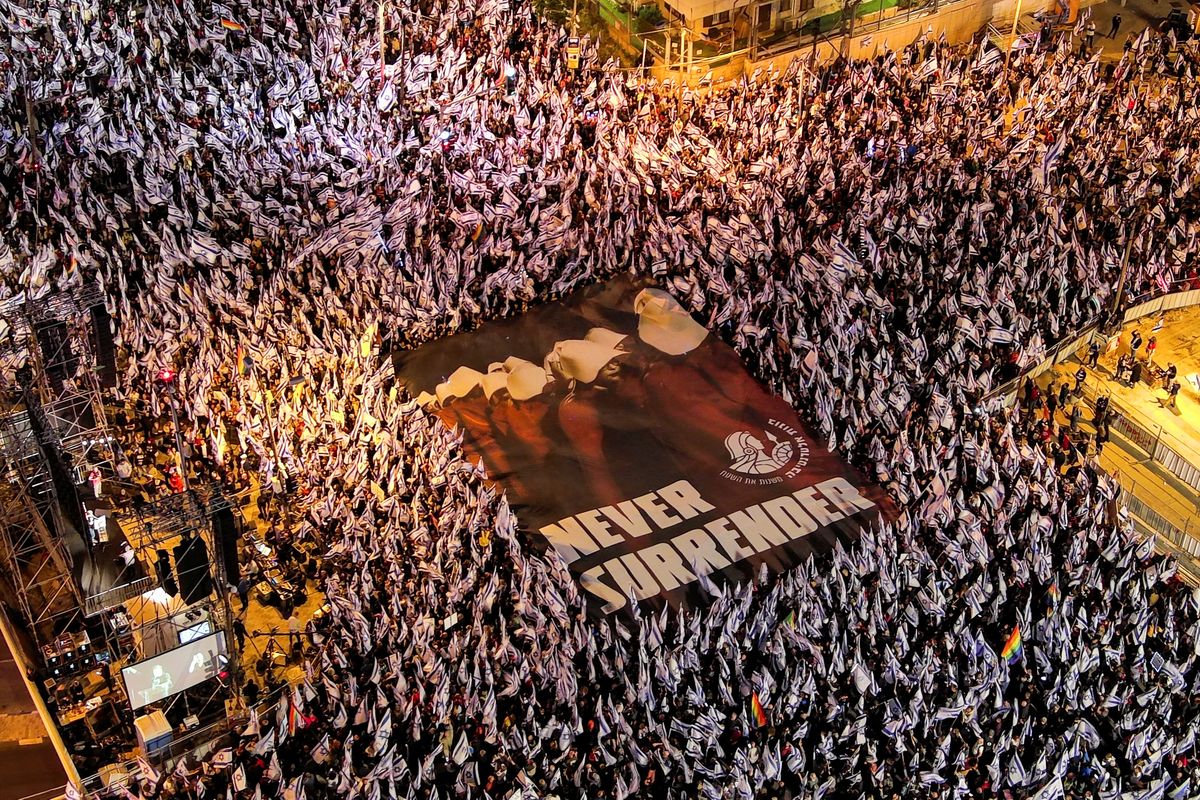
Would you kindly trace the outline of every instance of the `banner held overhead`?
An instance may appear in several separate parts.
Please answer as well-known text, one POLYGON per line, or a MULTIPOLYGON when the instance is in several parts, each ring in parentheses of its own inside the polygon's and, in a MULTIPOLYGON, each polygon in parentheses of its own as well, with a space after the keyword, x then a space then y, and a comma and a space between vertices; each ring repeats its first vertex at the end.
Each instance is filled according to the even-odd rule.
POLYGON ((751 378, 734 352, 693 318, 669 293, 653 285, 620 278, 507 320, 394 355, 397 378, 423 406, 463 432, 465 448, 504 490, 522 526, 557 551, 593 598, 596 613, 613 613, 634 598, 684 602, 703 576, 745 581, 763 564, 779 571, 852 538, 880 511, 881 492, 865 485, 845 463, 815 442, 790 406, 751 378))

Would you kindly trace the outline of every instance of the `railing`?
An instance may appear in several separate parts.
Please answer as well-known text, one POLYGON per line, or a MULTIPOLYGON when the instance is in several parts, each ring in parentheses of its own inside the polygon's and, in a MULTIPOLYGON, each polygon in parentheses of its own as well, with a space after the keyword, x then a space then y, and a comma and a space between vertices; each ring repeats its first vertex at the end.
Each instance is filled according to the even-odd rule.
MULTIPOLYGON (((1152 495, 1152 490, 1144 487, 1130 475, 1115 474, 1121 488, 1120 501, 1130 515, 1135 525, 1144 534, 1156 534, 1158 548, 1176 558, 1180 577, 1192 586, 1200 586, 1200 540, 1197 536, 1200 526, 1195 513, 1183 512, 1184 528, 1181 529, 1141 498, 1152 495)), ((1159 508, 1165 507, 1161 496, 1156 502, 1159 508)))
MULTIPOLYGON (((232 744, 230 738, 237 728, 233 720, 226 717, 210 724, 193 730, 174 740, 165 749, 156 751, 151 757, 160 773, 170 773, 182 757, 191 756, 193 762, 201 761, 211 752, 232 744)), ((115 774, 124 776, 124 780, 116 780, 108 784, 100 774, 94 774, 83 779, 83 789, 89 797, 120 795, 120 786, 128 787, 141 778, 141 768, 136 760, 117 765, 115 774)), ((261 719, 273 719, 268 715, 285 692, 292 688, 285 685, 259 702, 255 708, 261 719)), ((28 800, 51 800, 44 797, 36 797, 28 800)), ((54 790, 59 795, 65 794, 62 789, 54 790)))
MULTIPOLYGON (((1134 298, 1122 317, 1122 324, 1144 317, 1193 305, 1200 305, 1200 288, 1196 288, 1197 280, 1183 279, 1160 286, 1160 291, 1151 291, 1134 298)), ((1021 375, 993 389, 989 397, 1005 397, 1010 402, 1026 377, 1034 377, 1054 365, 1066 360, 1079 351, 1101 326, 1098 320, 1064 335, 1047 350, 1047 355, 1039 364, 1024 371, 1021 375)))
POLYGON ((1164 311, 1200 304, 1200 283, 1195 279, 1181 279, 1158 287, 1159 291, 1147 292, 1131 300, 1123 316, 1123 321, 1127 322, 1164 311))
POLYGON ((988 397, 1004 397, 1006 406, 1011 402, 1026 379, 1036 377, 1046 370, 1075 356, 1093 337, 1098 327, 1098 323, 1092 323, 1082 328, 1075 329, 1061 338, 1047 349, 1045 357, 1037 364, 1029 368, 1016 377, 1000 385, 991 391, 988 397))
MULTIPOLYGON (((1146 453, 1147 459, 1159 464, 1168 472, 1193 489, 1200 493, 1200 452, 1187 442, 1166 431, 1160 426, 1146 419, 1139 413, 1125 406, 1120 400, 1110 397, 1109 406, 1110 428, 1146 453)), ((1085 384, 1083 394, 1093 407, 1099 393, 1097 389, 1085 384)))
POLYGON ((120 606, 127 601, 146 593, 156 586, 157 582, 154 578, 146 576, 125 584, 114 587, 94 595, 85 598, 85 615, 89 617, 120 606))
POLYGON ((856 17, 853 37, 848 36, 849 30, 840 26, 822 31, 812 31, 809 26, 818 18, 809 19, 793 30, 777 37, 771 37, 757 46, 754 55, 755 62, 781 56, 793 51, 814 48, 825 42, 831 42, 836 50, 840 52, 840 42, 849 39, 851 44, 863 38, 887 32, 891 28, 902 26, 927 16, 932 16, 946 11, 949 7, 962 4, 966 0, 913 0, 902 12, 896 11, 891 17, 879 12, 868 12, 856 17))
MULTIPOLYGON (((1197 508, 1176 501, 1164 495, 1165 484, 1157 488, 1127 472, 1113 472, 1121 488, 1121 503, 1132 517, 1135 524, 1144 534, 1157 533, 1159 549, 1173 555, 1178 562, 1180 575, 1192 585, 1200 586, 1200 518, 1197 508)), ((1132 421, 1110 400, 1110 428, 1152 458, 1154 453, 1169 452, 1172 458, 1180 458, 1157 438, 1132 421)), ((1094 409, 1096 390, 1085 385, 1083 395, 1086 402, 1094 409)), ((1172 474, 1178 476, 1163 460, 1158 462, 1172 474)))
POLYGON ((989 39, 1001 52, 1005 52, 1015 44, 1018 39, 1031 39, 1039 34, 1039 26, 1030 20, 1027 16, 1023 16, 1017 23, 1015 36, 1013 32, 1013 22, 1012 18, 1004 19, 994 19, 989 22, 987 28, 987 35, 989 39))

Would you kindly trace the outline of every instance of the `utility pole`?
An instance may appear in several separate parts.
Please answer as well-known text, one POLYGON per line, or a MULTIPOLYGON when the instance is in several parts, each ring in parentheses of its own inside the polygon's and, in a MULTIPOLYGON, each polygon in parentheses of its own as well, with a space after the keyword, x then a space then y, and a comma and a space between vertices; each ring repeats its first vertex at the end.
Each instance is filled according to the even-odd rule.
POLYGON ((25 106, 29 136, 28 137, 34 157, 35 164, 40 162, 40 155, 38 149, 38 133, 37 118, 34 103, 30 95, 30 91, 27 84, 25 94, 25 106))
POLYGON ((1016 40, 1019 19, 1021 14, 1021 10, 1022 0, 1016 0, 1016 7, 1012 26, 1010 36, 1006 52, 1004 70, 1004 76, 1007 81, 1011 53, 1016 40))
POLYGON ((184 492, 188 492, 190 488, 188 473, 188 462, 186 458, 178 418, 175 399, 178 373, 169 367, 164 367, 157 374, 156 381, 166 396, 172 420, 180 475, 182 480, 184 492))
POLYGON ((406 34, 407 20, 400 20, 398 26, 398 30, 400 46, 397 63, 400 73, 400 77, 397 81, 398 95, 402 103, 406 96, 406 87, 407 83, 404 70, 404 64, 406 53, 406 34))
POLYGON ((378 7, 378 27, 379 49, 379 55, 381 74, 381 84, 386 76, 386 59, 385 36, 385 9, 384 0, 379 0, 378 7))
POLYGON ((852 39, 855 26, 857 19, 857 10, 863 0, 848 0, 843 4, 842 11, 842 27, 844 34, 841 46, 839 51, 839 55, 844 58, 848 58, 849 52, 849 44, 852 39), (849 12, 849 19, 847 19, 847 12, 849 12))
POLYGON ((680 78, 679 83, 681 96, 682 94, 684 77, 686 73, 686 44, 685 40, 686 26, 681 23, 680 32, 679 53, 680 59, 679 64, 680 78))
POLYGON ((1118 284, 1114 295, 1112 307, 1112 313, 1115 314, 1119 310, 1122 296, 1127 275, 1133 237, 1132 233, 1126 229, 1126 242, 1122 258, 1118 284))
POLYGON ((752 64, 755 60, 758 41, 758 26, 757 21, 759 4, 760 0, 754 0, 750 5, 750 29, 748 39, 749 60, 752 64))

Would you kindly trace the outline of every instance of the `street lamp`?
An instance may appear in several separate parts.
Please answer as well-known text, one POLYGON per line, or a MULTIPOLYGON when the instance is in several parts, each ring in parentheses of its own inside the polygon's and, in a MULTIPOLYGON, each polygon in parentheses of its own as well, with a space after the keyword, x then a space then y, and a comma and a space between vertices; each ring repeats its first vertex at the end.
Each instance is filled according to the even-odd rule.
POLYGON ((844 58, 849 58, 849 44, 853 37, 855 25, 857 18, 857 11, 863 0, 847 0, 843 3, 841 19, 841 23, 843 34, 843 39, 838 53, 844 58))

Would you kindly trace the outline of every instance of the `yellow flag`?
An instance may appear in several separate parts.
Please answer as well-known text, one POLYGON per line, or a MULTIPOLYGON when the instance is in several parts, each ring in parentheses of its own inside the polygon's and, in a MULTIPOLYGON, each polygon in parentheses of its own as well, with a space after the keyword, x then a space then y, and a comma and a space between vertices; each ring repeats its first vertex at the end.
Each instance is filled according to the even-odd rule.
POLYGON ((370 355, 373 345, 377 326, 373 322, 364 332, 360 340, 360 355, 365 358, 370 355))

